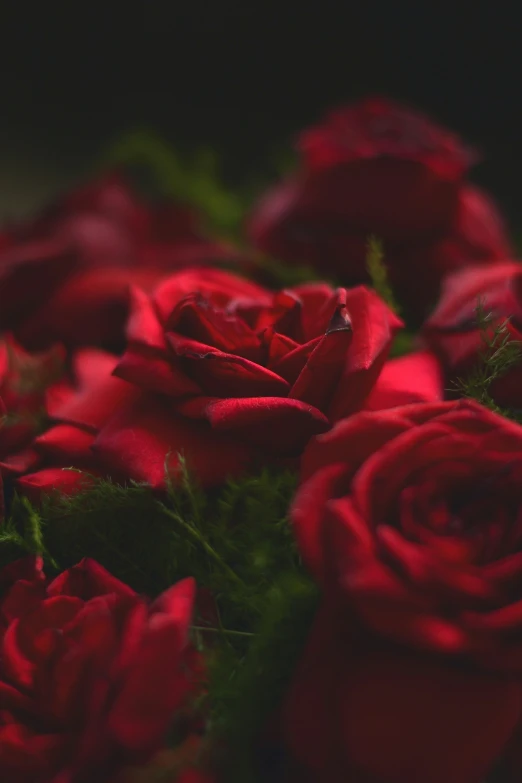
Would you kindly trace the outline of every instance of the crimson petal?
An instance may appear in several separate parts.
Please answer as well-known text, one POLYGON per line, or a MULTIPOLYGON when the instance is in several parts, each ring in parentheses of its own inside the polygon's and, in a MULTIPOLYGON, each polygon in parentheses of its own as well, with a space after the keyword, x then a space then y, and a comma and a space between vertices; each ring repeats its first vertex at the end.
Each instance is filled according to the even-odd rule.
POLYGON ((113 371, 114 376, 147 390, 161 393, 176 397, 201 393, 201 389, 196 382, 184 374, 181 368, 167 356, 143 355, 142 347, 131 343, 113 371))
POLYGON ((218 349, 226 353, 233 353, 252 360, 259 360, 261 343, 258 336, 242 318, 236 315, 217 308, 200 294, 190 294, 178 303, 164 326, 167 331, 176 332, 218 349))
POLYGON ((313 435, 327 430, 330 426, 327 418, 316 408, 299 400, 287 399, 279 397, 258 397, 254 398, 207 399, 190 401, 180 409, 185 415, 203 416, 209 421, 214 430, 232 433, 240 439, 282 456, 292 456, 299 453, 313 435))
POLYGON ((222 397, 239 396, 286 396, 290 388, 288 383, 278 375, 265 367, 240 356, 225 353, 177 334, 169 332, 166 336, 181 364, 180 371, 185 369, 190 376, 195 378, 202 388, 210 394, 222 397))
POLYGON ((236 476, 248 468, 252 455, 252 448, 211 430, 206 422, 188 420, 176 414, 166 398, 154 395, 143 394, 111 419, 109 423, 102 429, 93 446, 93 450, 109 469, 132 480, 149 483, 154 489, 165 489, 165 467, 167 456, 171 452, 169 468, 175 480, 179 453, 185 456, 188 467, 203 486, 219 485, 229 476, 236 476))
POLYGON ((422 403, 442 401, 444 395, 443 374, 442 367, 434 355, 426 351, 421 351, 391 360, 385 363, 374 388, 365 404, 365 410, 381 410, 417 402, 422 403))

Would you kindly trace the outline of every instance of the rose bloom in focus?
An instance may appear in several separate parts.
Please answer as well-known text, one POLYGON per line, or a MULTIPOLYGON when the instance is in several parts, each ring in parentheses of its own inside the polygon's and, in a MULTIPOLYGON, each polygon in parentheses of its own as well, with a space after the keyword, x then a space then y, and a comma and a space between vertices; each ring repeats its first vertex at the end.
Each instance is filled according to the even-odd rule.
POLYGON ((504 781, 519 781, 522 770, 520 748, 522 719, 522 458, 522 427, 470 401, 401 406, 387 411, 358 413, 312 441, 303 458, 303 482, 292 505, 292 520, 303 559, 323 590, 322 603, 289 692, 284 711, 285 737, 299 769, 295 780, 368 783, 482 783, 500 759, 505 765, 504 781))
POLYGON ((351 285, 367 281, 366 260, 368 236, 374 235, 383 242, 391 283, 408 317, 420 321, 436 298, 439 284, 447 273, 472 263, 489 264, 509 257, 511 251, 502 218, 489 197, 464 179, 467 171, 477 158, 474 152, 464 147, 460 139, 420 114, 383 98, 374 98, 331 112, 321 124, 303 132, 298 141, 301 164, 296 174, 267 193, 253 211, 248 224, 249 237, 260 250, 288 263, 310 264, 324 272, 328 270, 344 284, 351 285))
POLYGON ((65 196, 37 219, 5 230, 0 239, 0 329, 13 331, 17 340, 30 350, 39 350, 59 341, 69 348, 90 344, 118 352, 124 346, 124 326, 128 312, 128 288, 130 282, 149 291, 164 276, 174 269, 233 260, 238 254, 231 246, 205 236, 199 217, 191 208, 178 204, 148 205, 141 201, 119 173, 111 173, 65 196))
POLYGON ((268 463, 293 467, 312 435, 328 430, 334 422, 361 409, 376 410, 413 402, 432 402, 443 398, 443 379, 440 364, 430 352, 422 350, 398 359, 387 360, 389 348, 401 322, 375 293, 363 287, 336 290, 323 283, 300 286, 275 293, 246 280, 214 268, 173 274, 150 295, 138 289, 133 289, 127 348, 122 358, 94 348, 79 348, 73 355, 69 372, 45 392, 46 429, 28 442, 4 455, 0 467, 5 478, 36 503, 54 488, 71 495, 88 486, 94 477, 108 477, 123 484, 130 479, 149 484, 154 490, 165 490, 166 468, 174 482, 180 475, 180 456, 202 486, 209 487, 268 463))
POLYGON ((360 408, 367 400, 386 361, 392 339, 402 324, 374 292, 364 288, 334 290, 326 284, 310 284, 274 293, 244 279, 217 270, 210 269, 173 275, 149 295, 136 288, 127 330, 128 346, 113 373, 141 393, 103 426, 92 448, 106 468, 156 487, 164 485, 165 455, 171 451, 174 466, 177 451, 184 454, 190 469, 204 486, 214 485, 259 463, 297 458, 312 435, 328 430, 333 422, 360 408))
POLYGON ((130 766, 144 764, 164 747, 166 736, 178 715, 186 731, 190 729, 189 700, 197 694, 201 663, 187 639, 195 590, 193 579, 182 580, 149 604, 92 560, 85 559, 50 582, 45 581, 39 559, 13 563, 0 572, 0 694, 0 779, 20 783, 79 783, 124 781, 123 772, 130 766))

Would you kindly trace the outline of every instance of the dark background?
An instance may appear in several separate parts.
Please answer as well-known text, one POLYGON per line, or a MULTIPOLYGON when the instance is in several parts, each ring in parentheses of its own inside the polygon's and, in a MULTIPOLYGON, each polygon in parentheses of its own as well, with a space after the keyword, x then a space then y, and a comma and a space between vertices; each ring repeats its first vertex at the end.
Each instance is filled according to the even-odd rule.
POLYGON ((513 223, 522 218, 522 99, 522 27, 518 20, 517 0, 467 2, 370 0, 251 2, 244 0, 193 0, 187 3, 171 1, 107 6, 73 2, 61 5, 18 1, 3 6, 0 30, 0 217, 33 207, 58 188, 84 173, 109 140, 136 126, 152 127, 182 148, 210 143, 223 156, 227 177, 236 182, 258 170, 289 144, 300 128, 318 119, 326 108, 368 93, 384 93, 422 108, 484 149, 486 159, 472 176, 494 193, 513 223))

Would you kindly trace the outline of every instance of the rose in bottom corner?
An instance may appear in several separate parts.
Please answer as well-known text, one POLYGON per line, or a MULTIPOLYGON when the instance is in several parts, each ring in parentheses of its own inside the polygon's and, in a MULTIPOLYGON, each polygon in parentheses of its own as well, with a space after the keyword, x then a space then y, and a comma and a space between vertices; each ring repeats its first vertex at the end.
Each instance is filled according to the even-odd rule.
POLYGON ((283 722, 286 742, 305 779, 371 783, 481 783, 500 760, 510 769, 505 781, 519 781, 522 714, 522 458, 522 428, 471 401, 408 405, 385 411, 359 413, 315 439, 303 458, 303 482, 293 503, 292 518, 303 559, 324 590, 322 603, 285 702, 283 722))
POLYGON ((190 699, 197 694, 202 672, 199 657, 187 639, 196 588, 192 579, 182 580, 149 604, 92 560, 85 559, 50 582, 45 581, 38 558, 13 564, 0 573, 0 779, 22 783, 83 783, 90 780, 109 781, 117 778, 122 768, 146 763, 164 747, 166 735, 177 715, 190 725, 190 699))

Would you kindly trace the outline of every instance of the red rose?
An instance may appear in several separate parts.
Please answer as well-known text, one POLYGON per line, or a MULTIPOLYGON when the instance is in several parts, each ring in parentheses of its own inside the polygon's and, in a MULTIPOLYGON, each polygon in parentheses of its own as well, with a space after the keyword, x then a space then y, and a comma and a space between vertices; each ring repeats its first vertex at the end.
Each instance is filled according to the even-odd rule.
MULTIPOLYGON (((71 380, 64 379, 48 388, 45 397, 45 414, 52 425, 19 450, 10 452, 0 464, 4 477, 17 477, 16 488, 25 494, 34 502, 38 502, 42 495, 58 489, 65 494, 73 494, 89 485, 93 476, 107 475, 91 448, 101 428, 123 406, 139 397, 140 392, 136 387, 112 375, 119 358, 98 349, 84 348, 77 351, 73 356, 71 380), (75 470, 63 470, 71 467, 75 470)), ((112 472, 110 477, 116 480, 124 480, 125 476, 112 472)))
MULTIPOLYGON (((486 349, 482 333, 478 326, 476 310, 480 299, 490 322, 491 331, 509 318, 506 326, 508 337, 516 341, 522 341, 522 266, 518 263, 507 262, 487 269, 480 267, 471 267, 448 277, 444 284, 438 305, 423 327, 423 337, 425 342, 442 361, 449 379, 468 376, 478 362, 482 361, 481 355, 486 349)), ((522 379, 522 365, 514 365, 505 375, 494 381, 490 390, 498 405, 521 409, 522 379)))
POLYGON ((122 347, 123 331, 128 309, 128 283, 150 290, 171 269, 229 259, 238 254, 229 247, 206 238, 199 226, 197 216, 188 208, 178 205, 151 207, 140 202, 119 175, 109 175, 65 197, 36 221, 13 229, 4 246, 0 245, 0 328, 14 330, 17 337, 27 348, 39 349, 59 340, 68 347, 91 344, 115 350, 122 347))
POLYGON ((325 284, 304 285, 274 294, 248 281, 214 269, 174 274, 150 296, 136 289, 127 331, 128 347, 114 373, 144 391, 141 396, 106 423, 92 447, 108 469, 157 487, 164 485, 165 454, 183 452, 202 485, 220 484, 224 477, 248 468, 254 458, 297 458, 311 436, 329 429, 332 422, 360 408, 371 390, 384 363, 393 336, 401 323, 374 292, 363 288, 334 290, 325 284))
POLYGON ((185 708, 196 684, 199 662, 187 639, 194 594, 194 581, 187 578, 168 590, 150 605, 92 560, 85 559, 49 583, 22 578, 14 582, 0 600, 0 705, 0 775, 2 780, 23 783, 81 783, 92 780, 111 781, 122 766, 144 763, 161 749, 176 712, 185 708))
POLYGON ((303 458, 303 483, 293 503, 292 518, 303 559, 323 588, 323 601, 303 658, 294 679, 285 708, 286 735, 290 748, 311 779, 371 783, 481 783, 515 736, 522 717, 522 539, 520 534, 522 502, 522 428, 471 401, 402 406, 388 411, 359 413, 341 423, 311 443, 303 458))
POLYGON ((87 268, 109 264, 125 268, 149 266, 168 270, 197 261, 201 263, 215 257, 228 257, 231 249, 208 239, 201 227, 199 216, 190 207, 172 203, 149 205, 140 200, 120 173, 110 173, 66 195, 38 219, 14 230, 13 235, 17 240, 51 238, 73 247, 87 268))
POLYGON ((291 263, 309 263, 323 270, 328 269, 350 285, 368 280, 365 266, 367 238, 373 234, 383 241, 393 287, 410 314, 420 318, 432 301, 441 279, 446 272, 474 261, 490 262, 509 255, 510 250, 502 220, 492 202, 477 189, 463 184, 463 176, 475 157, 457 138, 419 114, 382 99, 372 99, 331 113, 322 124, 303 133, 298 145, 302 158, 301 168, 295 176, 267 194, 254 211, 249 226, 251 239, 261 250, 291 263))

